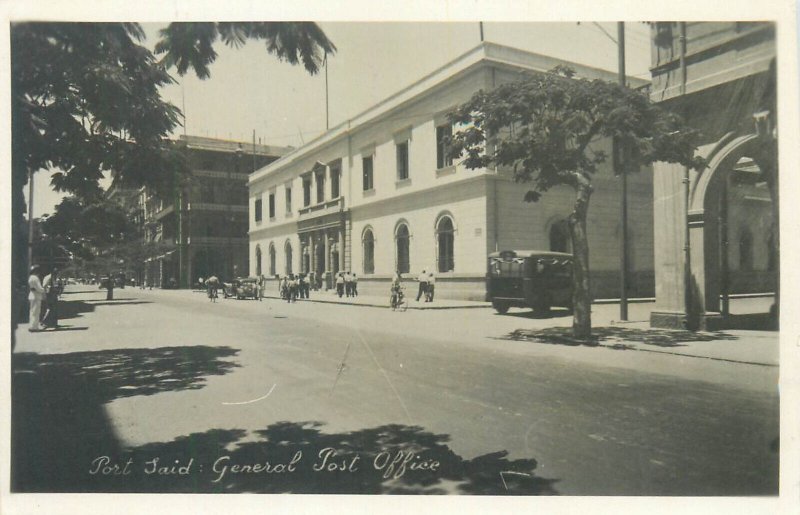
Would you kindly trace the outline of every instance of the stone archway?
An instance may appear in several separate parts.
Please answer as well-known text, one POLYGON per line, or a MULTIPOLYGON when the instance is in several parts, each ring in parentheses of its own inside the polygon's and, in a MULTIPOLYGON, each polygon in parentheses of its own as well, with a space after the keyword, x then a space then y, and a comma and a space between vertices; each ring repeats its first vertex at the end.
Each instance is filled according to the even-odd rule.
MULTIPOLYGON (((687 311, 690 315, 692 325, 707 328, 718 327, 729 314, 729 298, 732 293, 759 293, 777 289, 776 272, 769 270, 770 253, 764 249, 763 270, 740 270, 734 264, 742 251, 735 238, 736 233, 777 231, 777 193, 771 185, 776 181, 777 167, 770 142, 755 134, 735 137, 730 134, 715 144, 708 154, 708 167, 696 176, 690 193, 688 214, 690 261, 689 291, 687 311), (743 228, 742 223, 753 224, 743 228), (771 206, 765 206, 764 202, 771 202, 771 206)), ((776 250, 779 243, 771 241, 776 250)))

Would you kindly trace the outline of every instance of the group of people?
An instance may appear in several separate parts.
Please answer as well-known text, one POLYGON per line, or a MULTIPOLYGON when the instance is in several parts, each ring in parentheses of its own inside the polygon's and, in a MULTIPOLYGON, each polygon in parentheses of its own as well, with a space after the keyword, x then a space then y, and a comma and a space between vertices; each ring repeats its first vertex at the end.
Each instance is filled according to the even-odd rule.
POLYGON ((305 274, 289 274, 278 281, 281 299, 285 300, 290 303, 295 302, 299 298, 308 299, 311 287, 311 282, 309 277, 305 274))
POLYGON ((58 328, 58 298, 62 291, 57 268, 53 268, 49 274, 40 279, 41 271, 39 265, 33 265, 30 270, 30 275, 28 280, 29 294, 29 331, 36 332, 50 328, 54 329, 58 328))
POLYGON ((356 274, 349 271, 344 272, 338 272, 336 279, 336 291, 340 299, 343 295, 347 297, 356 297, 358 294, 357 283, 358 285, 358 278, 356 274))

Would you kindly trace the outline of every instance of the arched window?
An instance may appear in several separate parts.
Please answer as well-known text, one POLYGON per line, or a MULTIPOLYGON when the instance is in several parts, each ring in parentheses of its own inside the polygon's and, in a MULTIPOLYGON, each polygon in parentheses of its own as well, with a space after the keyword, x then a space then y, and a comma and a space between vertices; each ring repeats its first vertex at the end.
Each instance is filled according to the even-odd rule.
POLYGON ((374 274, 374 236, 371 228, 367 228, 364 232, 362 237, 363 259, 363 274, 374 274))
POLYGON ((285 275, 289 275, 293 273, 292 266, 293 251, 292 250, 291 242, 287 240, 285 246, 285 275))
POLYGON ((741 229, 739 236, 739 270, 748 271, 753 269, 753 238, 752 233, 749 228, 745 227, 741 229))
POLYGON ((410 236, 408 227, 405 223, 401 223, 397 228, 395 233, 396 245, 396 264, 397 270, 401 273, 410 273, 410 236))
POLYGON ((436 226, 437 250, 437 263, 439 272, 448 272, 454 270, 454 224, 452 219, 448 216, 442 216, 439 220, 436 226))
POLYGON ((775 234, 773 230, 770 230, 768 234, 767 241, 767 271, 775 271, 777 268, 777 255, 775 241, 775 234))
POLYGON ((567 220, 562 219, 552 224, 549 231, 550 250, 556 252, 572 253, 572 247, 567 220))
POLYGON ((269 250, 269 270, 270 276, 276 276, 276 252, 274 244, 270 243, 269 250))
POLYGON ((255 256, 256 266, 255 275, 259 277, 262 273, 262 253, 260 245, 256 245, 255 256))

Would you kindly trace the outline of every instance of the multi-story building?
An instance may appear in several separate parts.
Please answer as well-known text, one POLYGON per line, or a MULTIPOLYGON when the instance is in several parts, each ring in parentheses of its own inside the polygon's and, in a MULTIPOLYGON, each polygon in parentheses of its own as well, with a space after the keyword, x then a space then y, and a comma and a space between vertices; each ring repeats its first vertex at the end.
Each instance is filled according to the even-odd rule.
MULTIPOLYGON (((570 250, 565 220, 573 208, 574 192, 567 187, 550 190, 538 203, 525 203, 525 186, 515 183, 508 173, 488 169, 470 170, 446 156, 445 140, 454 131, 446 115, 478 91, 520 78, 521 73, 542 73, 562 64, 573 67, 579 77, 617 81, 614 73, 485 42, 376 105, 249 176, 251 273, 269 276, 312 271, 330 285, 331 274, 347 269, 359 275, 359 291, 385 294, 394 271, 415 276, 424 269, 437 273, 437 296, 484 300, 487 254, 498 249, 570 250)), ((620 220, 620 189, 609 162, 600 167, 595 179, 588 224, 594 297, 618 296, 620 220)), ((652 175, 647 169, 629 180, 631 295, 653 295, 653 272, 652 175)), ((593 148, 610 152, 609 140, 596 140, 593 148)), ((644 81, 629 79, 634 88, 648 84, 644 81)))
POLYGON ((692 23, 657 23, 652 26, 652 99, 683 115, 687 122, 701 131, 698 153, 708 161, 708 168, 693 172, 676 165, 657 163, 654 172, 655 223, 658 228, 655 243, 656 267, 656 305, 650 321, 655 326, 678 327, 684 325, 709 328, 724 325, 729 317, 729 296, 735 294, 774 293, 778 287, 778 178, 776 114, 776 49, 774 24, 763 22, 696 22, 692 23))
POLYGON ((247 180, 252 171, 268 164, 287 152, 289 148, 182 135, 179 141, 184 145, 191 172, 190 180, 170 198, 160 198, 142 189, 140 199, 145 223, 144 238, 147 242, 160 241, 174 243, 174 248, 148 260, 145 267, 145 282, 160 287, 189 287, 201 277, 215 275, 227 280, 239 275, 246 275, 248 270, 248 215, 247 180))

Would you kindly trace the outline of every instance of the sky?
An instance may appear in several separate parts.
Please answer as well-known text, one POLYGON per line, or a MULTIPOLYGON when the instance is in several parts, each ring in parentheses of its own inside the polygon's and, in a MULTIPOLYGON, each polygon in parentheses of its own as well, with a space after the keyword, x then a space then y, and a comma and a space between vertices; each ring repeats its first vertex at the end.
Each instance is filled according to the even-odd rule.
MULTIPOLYGON (((310 76, 302 66, 292 66, 267 53, 263 43, 250 42, 237 50, 219 43, 215 48, 219 55, 211 68, 211 79, 200 80, 191 72, 180 78, 173 68, 172 75, 179 83, 162 88, 162 97, 183 110, 187 134, 251 142, 254 130, 257 142, 280 146, 298 146, 320 135, 326 128, 325 72, 310 76)), ((320 26, 337 47, 337 52, 327 60, 329 126, 333 128, 480 44, 480 28, 478 22, 323 22, 320 26)), ((615 23, 570 22, 508 23, 490 22, 483 24, 484 40, 617 72, 618 55, 616 42, 617 28, 615 23)), ((626 22, 626 70, 629 75, 649 80, 650 51, 648 26, 642 23, 626 22)), ((51 212, 62 196, 50 188, 50 173, 41 170, 34 178, 34 217, 51 212)), ((158 39, 158 32, 165 24, 142 24, 147 36, 145 44, 152 49, 158 39)), ((184 133, 184 128, 178 127, 174 136, 184 133)))

